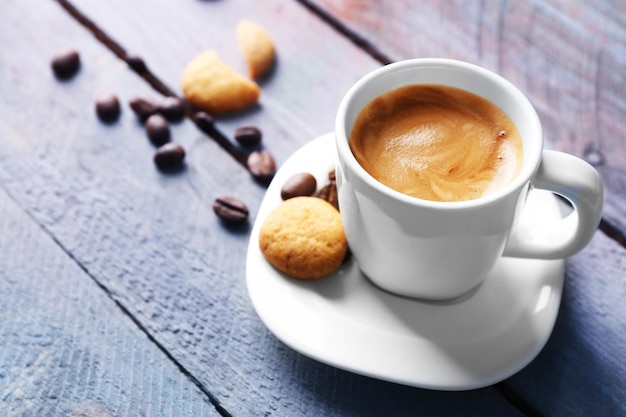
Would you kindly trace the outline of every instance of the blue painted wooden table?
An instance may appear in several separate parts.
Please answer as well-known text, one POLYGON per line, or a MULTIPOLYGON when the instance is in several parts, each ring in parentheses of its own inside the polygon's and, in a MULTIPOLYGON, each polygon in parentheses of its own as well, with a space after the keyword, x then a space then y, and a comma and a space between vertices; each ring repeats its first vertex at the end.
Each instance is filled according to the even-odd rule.
POLYGON ((241 0, 126 1, 4 0, 0 6, 0 416, 450 416, 626 416, 626 280, 626 6, 623 2, 578 0, 454 2, 435 1, 241 0), (264 146, 280 164, 305 143, 333 129, 334 112, 343 94, 362 75, 388 62, 422 56, 450 57, 473 62, 494 70, 518 85, 535 104, 546 129, 547 147, 572 153, 589 161, 601 172, 607 188, 603 222, 589 247, 566 261, 565 289, 555 328, 543 351, 522 371, 492 386, 461 392, 443 392, 403 386, 343 371, 308 358, 284 345, 262 324, 247 294, 245 263, 250 231, 265 191, 241 163, 247 152, 231 141, 237 126, 256 125, 264 132, 264 146), (262 94, 258 107, 215 118, 221 139, 203 132, 189 119, 171 124, 172 139, 187 149, 185 168, 177 173, 161 173, 153 164, 154 147, 127 103, 136 95, 159 100, 165 94, 180 95, 180 77, 187 62, 205 49, 215 49, 228 64, 243 72, 245 67, 236 43, 235 26, 244 17, 265 26, 275 42, 279 58, 273 71, 260 82, 262 94), (241 198, 251 209, 250 223, 238 228, 226 227, 211 210, 214 197, 227 193, 241 198), (77 75, 63 82, 54 77, 49 64, 54 53, 67 47, 80 51, 81 66, 77 75), (123 106, 120 118, 114 123, 100 123, 93 108, 96 95, 115 93, 123 106), (142 56, 150 72, 137 73, 124 60, 126 53, 142 56))

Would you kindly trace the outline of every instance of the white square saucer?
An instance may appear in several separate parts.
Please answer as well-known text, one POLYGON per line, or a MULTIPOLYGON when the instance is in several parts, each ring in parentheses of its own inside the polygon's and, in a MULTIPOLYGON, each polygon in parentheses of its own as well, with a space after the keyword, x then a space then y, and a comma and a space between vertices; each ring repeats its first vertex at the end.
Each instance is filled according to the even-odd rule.
MULTIPOLYGON (((335 367, 387 381, 424 388, 444 390, 468 390, 496 383, 512 375, 527 365, 542 349, 552 331, 561 300, 564 276, 564 260, 547 260, 502 258, 481 284, 467 295, 453 301, 431 302, 400 297, 381 290, 364 277, 353 260, 347 262, 331 275, 315 281, 299 281, 279 272, 266 261, 259 249, 258 240, 259 228, 269 213, 281 202, 280 190, 287 179, 297 172, 309 172, 317 178, 319 188, 328 182, 327 173, 334 167, 336 156, 333 132, 314 140, 296 151, 280 168, 269 187, 259 210, 251 235, 247 254, 246 275, 248 291, 254 308, 267 328, 284 343, 300 353, 335 367)), ((538 215, 552 219, 562 217, 559 201, 549 192, 534 190, 530 195, 522 221, 535 222, 538 215)))

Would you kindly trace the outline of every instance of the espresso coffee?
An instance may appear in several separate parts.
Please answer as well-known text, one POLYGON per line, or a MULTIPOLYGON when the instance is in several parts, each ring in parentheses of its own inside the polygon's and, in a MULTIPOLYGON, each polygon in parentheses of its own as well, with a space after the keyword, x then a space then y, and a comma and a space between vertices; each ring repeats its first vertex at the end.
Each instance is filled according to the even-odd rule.
POLYGON ((521 169, 523 152, 520 136, 514 124, 503 111, 487 100, 466 91, 447 86, 415 84, 390 91, 372 100, 358 115, 349 138, 351 150, 362 167, 377 180, 395 190, 417 198, 446 202, 470 200, 489 194, 505 186, 512 181, 521 169))

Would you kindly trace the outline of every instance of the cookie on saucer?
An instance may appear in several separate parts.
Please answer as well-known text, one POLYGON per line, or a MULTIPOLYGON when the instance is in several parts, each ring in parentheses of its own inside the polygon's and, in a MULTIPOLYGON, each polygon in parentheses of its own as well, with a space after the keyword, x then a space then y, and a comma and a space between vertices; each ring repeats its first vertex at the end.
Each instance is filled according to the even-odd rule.
POLYGON ((259 234, 259 245, 261 251, 269 263, 281 271, 295 278, 302 279, 315 279, 330 274, 338 268, 346 255, 348 246, 339 213, 331 204, 319 198, 313 197, 295 197, 284 201, 272 211, 262 225, 259 234))

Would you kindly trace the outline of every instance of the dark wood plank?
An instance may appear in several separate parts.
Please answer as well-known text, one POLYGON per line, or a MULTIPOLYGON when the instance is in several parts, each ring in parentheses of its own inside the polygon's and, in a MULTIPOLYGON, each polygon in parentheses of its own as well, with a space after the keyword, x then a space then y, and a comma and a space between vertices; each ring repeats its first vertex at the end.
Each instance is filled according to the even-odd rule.
MULTIPOLYGON (((172 362, 120 308, 50 236, 0 188, 0 306, 0 416, 89 416, 98 417, 150 415, 169 416, 220 416, 206 394, 172 362)), ((2 141, 8 137, 0 134, 2 141)))
MULTIPOLYGON (((155 170, 151 160, 153 149, 127 106, 119 122, 104 126, 96 120, 92 105, 96 90, 117 92, 124 103, 137 93, 150 93, 146 86, 111 54, 101 48, 87 32, 61 16, 58 4, 41 0, 37 2, 15 2, 1 18, 3 33, 19 33, 26 15, 38 30, 26 32, 24 37, 11 37, 0 51, 1 68, 11 68, 3 79, 0 113, 5 114, 0 131, 0 183, 27 212, 133 317, 158 344, 227 409, 237 415, 414 415, 416 409, 436 415, 522 415, 492 388, 462 393, 432 392, 394 385, 340 371, 301 356, 278 342, 265 328, 255 314, 247 296, 244 281, 244 262, 249 229, 226 229, 211 212, 210 203, 217 193, 228 192, 245 198, 254 213, 264 192, 240 165, 186 121, 175 126, 174 137, 189 150, 186 170, 175 175, 164 175, 155 170), (48 59, 57 48, 72 46, 82 51, 83 66, 78 76, 69 82, 58 83, 48 69, 48 59), (20 53, 34 48, 37 53, 20 53)), ((279 30, 279 67, 265 85, 262 107, 243 116, 221 119, 220 124, 226 131, 243 122, 259 124, 268 134, 267 146, 282 159, 315 135, 332 129, 334 109, 340 96, 361 74, 379 65, 295 3, 219 2, 192 2, 185 8, 162 1, 157 9, 148 1, 133 3, 120 1, 107 4, 80 4, 130 49, 147 57, 148 64, 167 80, 176 79, 186 60, 220 37, 239 15, 254 16, 262 25, 279 30), (163 44, 161 32, 173 37, 163 44)), ((18 239, 12 253, 27 258, 29 239, 18 239)), ((94 303, 93 314, 105 309, 94 303)), ((144 415, 160 415, 158 411, 148 410, 144 415)), ((90 303, 89 295, 81 297, 81 302, 90 303)), ((146 367, 164 367, 141 362, 146 367)))
MULTIPOLYGON (((614 180, 607 185, 608 210, 618 210, 626 205, 626 196, 622 193, 626 180, 622 175, 616 185, 616 170, 621 170, 626 159, 626 99, 626 90, 622 75, 626 70, 626 31, 624 27, 625 6, 623 2, 595 1, 545 1, 511 2, 500 0, 481 2, 398 1, 390 2, 367 1, 345 2, 330 0, 301 0, 305 4, 311 4, 319 9, 393 60, 432 56, 460 59, 475 63, 500 73, 524 91, 535 105, 544 125, 547 147, 575 154, 608 172, 614 180)), ((615 226, 626 232, 626 217, 610 217, 615 226)))

